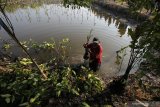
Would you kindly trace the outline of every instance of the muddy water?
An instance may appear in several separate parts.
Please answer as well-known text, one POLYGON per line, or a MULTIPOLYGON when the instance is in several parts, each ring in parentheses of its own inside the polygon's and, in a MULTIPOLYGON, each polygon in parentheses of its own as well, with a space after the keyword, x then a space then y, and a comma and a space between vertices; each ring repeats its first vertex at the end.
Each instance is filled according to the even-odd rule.
MULTIPOLYGON (((111 76, 121 74, 126 68, 128 58, 127 55, 122 66, 122 72, 118 72, 118 67, 115 63, 116 55, 116 51, 123 47, 128 45, 130 41, 130 39, 127 34, 127 29, 131 27, 120 22, 119 20, 114 18, 107 13, 103 13, 92 8, 90 8, 82 7, 73 9, 72 6, 66 8, 60 3, 48 3, 46 4, 42 3, 41 5, 33 7, 34 6, 26 6, 23 4, 24 6, 20 7, 20 6, 15 9, 10 9, 14 11, 8 11, 7 14, 9 17, 15 29, 15 32, 17 36, 20 40, 27 40, 32 39, 37 42, 48 41, 52 38, 53 38, 57 41, 61 40, 63 38, 69 38, 70 42, 71 50, 69 55, 72 63, 78 63, 83 62, 83 54, 84 52, 83 45, 86 41, 87 36, 92 28, 93 30, 92 35, 99 38, 102 44, 103 48, 103 59, 101 69, 98 73, 98 74, 107 76, 111 76)), ((0 34, 2 38, 9 39, 8 35, 6 33, 3 29, 1 29, 0 34)))

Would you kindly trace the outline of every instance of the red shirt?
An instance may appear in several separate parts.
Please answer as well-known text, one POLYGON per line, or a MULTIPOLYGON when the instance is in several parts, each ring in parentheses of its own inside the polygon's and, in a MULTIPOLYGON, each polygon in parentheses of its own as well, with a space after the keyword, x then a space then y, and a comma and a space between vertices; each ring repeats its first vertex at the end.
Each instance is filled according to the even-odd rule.
POLYGON ((102 50, 103 52, 102 45, 99 43, 93 43, 95 42, 88 44, 84 45, 85 48, 89 48, 90 53, 89 51, 90 55, 90 60, 95 60, 96 59, 100 65, 102 61, 102 50))

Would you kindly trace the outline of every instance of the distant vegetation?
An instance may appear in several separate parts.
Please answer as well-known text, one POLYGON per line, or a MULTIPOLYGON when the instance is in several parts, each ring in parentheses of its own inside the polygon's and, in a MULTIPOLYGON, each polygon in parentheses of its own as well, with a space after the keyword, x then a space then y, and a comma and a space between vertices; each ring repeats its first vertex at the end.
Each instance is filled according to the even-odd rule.
MULTIPOLYGON (((17 9, 22 8, 24 9, 29 7, 33 8, 37 8, 45 4, 49 4, 54 3, 55 4, 56 3, 60 3, 64 1, 62 0, 37 0, 39 1, 35 0, 24 0, 26 1, 20 0, 8 0, 8 2, 5 8, 5 11, 8 12, 15 12, 17 9)), ((4 1, 2 0, 3 1, 2 3, 4 6, 5 0, 4 1)))

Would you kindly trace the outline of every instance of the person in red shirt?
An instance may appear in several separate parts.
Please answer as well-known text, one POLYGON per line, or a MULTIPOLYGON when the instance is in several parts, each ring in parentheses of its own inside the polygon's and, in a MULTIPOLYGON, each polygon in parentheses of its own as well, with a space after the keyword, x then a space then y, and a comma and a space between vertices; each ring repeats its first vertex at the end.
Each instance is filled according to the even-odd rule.
POLYGON ((90 70, 96 71, 99 70, 100 66, 101 66, 102 58, 102 50, 103 52, 102 46, 99 40, 97 39, 99 38, 94 37, 93 40, 93 42, 89 44, 88 43, 84 44, 84 48, 87 49, 88 49, 89 55, 89 66, 90 70))

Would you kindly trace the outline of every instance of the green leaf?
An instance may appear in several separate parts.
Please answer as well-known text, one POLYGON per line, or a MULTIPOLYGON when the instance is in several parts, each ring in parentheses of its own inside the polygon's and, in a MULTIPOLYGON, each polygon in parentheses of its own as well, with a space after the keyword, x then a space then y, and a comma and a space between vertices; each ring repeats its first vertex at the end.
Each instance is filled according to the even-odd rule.
POLYGON ((74 89, 72 89, 73 94, 79 95, 78 91, 77 91, 74 89))
POLYGON ((1 96, 2 98, 6 98, 12 96, 9 94, 2 94, 1 96))
POLYGON ((26 102, 19 105, 21 107, 21 106, 25 106, 25 107, 29 105, 29 104, 30 103, 26 102))
POLYGON ((35 98, 31 98, 30 101, 30 103, 33 103, 36 99, 35 98))
POLYGON ((36 86, 37 82, 35 82, 34 81, 33 86, 36 86))
POLYGON ((10 103, 10 98, 8 97, 5 99, 6 103, 10 103))
POLYGON ((11 100, 12 104, 15 100, 15 96, 13 95, 11 100))
POLYGON ((27 83, 27 80, 25 80, 21 82, 24 84, 27 83))
POLYGON ((92 74, 88 74, 88 78, 91 78, 92 76, 92 74))
POLYGON ((61 91, 58 91, 57 96, 59 97, 61 93, 61 91))
POLYGON ((37 93, 35 97, 30 99, 30 103, 36 102, 35 101, 40 95, 40 93, 37 93))
POLYGON ((10 48, 10 44, 7 43, 3 45, 4 50, 5 49, 9 49, 10 48))
POLYGON ((85 102, 83 102, 82 105, 82 107, 90 107, 90 105, 89 105, 85 102))
POLYGON ((27 58, 24 58, 19 62, 23 65, 27 65, 32 64, 32 61, 31 60, 27 58))

